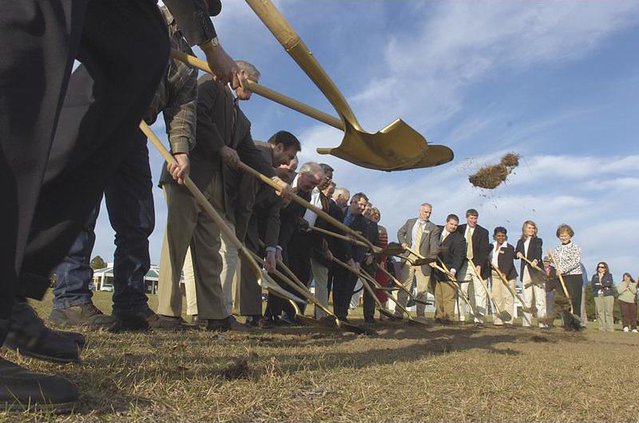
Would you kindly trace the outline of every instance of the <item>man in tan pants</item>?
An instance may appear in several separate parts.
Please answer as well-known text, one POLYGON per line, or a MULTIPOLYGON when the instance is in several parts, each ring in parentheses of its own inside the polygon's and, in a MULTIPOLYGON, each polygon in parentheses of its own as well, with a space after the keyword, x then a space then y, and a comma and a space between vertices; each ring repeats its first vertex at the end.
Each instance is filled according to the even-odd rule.
MULTIPOLYGON (((194 198, 184 186, 169 181, 164 186, 168 208, 167 223, 161 258, 158 297, 158 313, 166 318, 181 321, 182 297, 179 282, 187 249, 190 245, 194 268, 198 315, 199 319, 207 321, 207 330, 230 330, 236 324, 226 306, 220 278, 223 263, 219 252, 221 247, 220 229, 197 205, 194 198)), ((235 94, 226 86, 205 75, 198 82, 198 91, 196 144, 191 153, 191 179, 217 211, 228 219, 233 219, 233 196, 237 194, 237 166, 240 161, 271 178, 276 177, 272 165, 260 154, 251 137, 249 121, 239 108, 237 100, 249 100, 252 92, 241 87, 235 88, 235 94)), ((260 78, 257 69, 247 62, 237 61, 242 77, 256 81, 260 78)), ((290 187, 278 179, 276 180, 285 191, 290 191, 290 187)))
MULTIPOLYGON (((432 212, 432 206, 428 203, 423 203, 419 209, 419 217, 410 219, 400 228, 397 235, 399 241, 404 248, 412 250, 415 253, 424 257, 433 257, 437 255, 439 251, 440 228, 428 220, 432 212)), ((416 298, 425 301, 430 285, 431 267, 427 265, 416 267, 405 261, 401 270, 400 280, 406 289, 410 290, 414 278, 417 282, 417 289, 416 298)), ((417 318, 425 318, 425 305, 421 303, 417 303, 417 318)), ((404 291, 399 291, 398 296, 398 304, 405 306, 407 302, 407 295, 404 291)), ((401 317, 401 310, 396 307, 395 314, 401 317)))

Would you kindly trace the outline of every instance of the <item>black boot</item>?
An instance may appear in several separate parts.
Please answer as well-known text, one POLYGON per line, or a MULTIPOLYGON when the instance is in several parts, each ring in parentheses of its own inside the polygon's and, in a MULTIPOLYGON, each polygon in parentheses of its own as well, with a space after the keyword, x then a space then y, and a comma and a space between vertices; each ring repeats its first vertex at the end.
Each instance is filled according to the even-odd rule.
POLYGON ((78 390, 75 385, 63 377, 34 373, 0 357, 0 408, 4 411, 22 411, 26 410, 39 411, 50 411, 60 413, 71 412, 78 399, 78 390))
POLYGON ((9 329, 4 344, 8 348, 18 351, 22 355, 38 359, 60 363, 79 362, 79 343, 84 341, 84 337, 80 334, 67 334, 61 336, 60 332, 48 329, 32 308, 25 302, 16 302, 13 307, 9 329))

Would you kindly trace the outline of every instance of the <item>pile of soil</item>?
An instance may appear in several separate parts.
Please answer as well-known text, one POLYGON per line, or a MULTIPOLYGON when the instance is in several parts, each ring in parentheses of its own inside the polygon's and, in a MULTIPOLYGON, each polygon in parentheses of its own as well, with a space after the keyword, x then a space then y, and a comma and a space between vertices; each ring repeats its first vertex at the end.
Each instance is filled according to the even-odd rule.
POLYGON ((494 189, 507 179, 508 175, 519 165, 519 154, 513 153, 508 153, 502 157, 500 163, 493 165, 488 165, 481 168, 475 173, 469 176, 469 181, 473 186, 486 189, 494 189))

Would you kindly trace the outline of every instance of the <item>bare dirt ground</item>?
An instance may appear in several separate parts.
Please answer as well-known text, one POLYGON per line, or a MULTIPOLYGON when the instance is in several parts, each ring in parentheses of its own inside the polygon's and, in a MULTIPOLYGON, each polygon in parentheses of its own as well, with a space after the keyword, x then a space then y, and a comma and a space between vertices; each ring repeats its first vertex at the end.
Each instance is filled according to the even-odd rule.
MULTIPOLYGON (((300 421, 639 421, 639 411, 636 390, 639 373, 637 368, 639 336, 630 332, 601 333, 593 326, 580 333, 566 333, 560 327, 550 330, 461 326, 417 326, 399 322, 384 322, 377 325, 378 336, 355 335, 328 329, 300 327, 243 333, 218 334, 196 331, 181 333, 112 334, 107 332, 87 332, 88 342, 81 365, 56 365, 23 358, 10 351, 2 351, 4 356, 35 370, 65 375, 78 384, 82 393, 80 404, 73 414, 65 416, 0 413, 0 421, 109 422, 300 421)), ((38 305, 42 316, 48 315, 50 300, 38 305)), ((97 296, 95 302, 108 311, 108 300, 97 296)))

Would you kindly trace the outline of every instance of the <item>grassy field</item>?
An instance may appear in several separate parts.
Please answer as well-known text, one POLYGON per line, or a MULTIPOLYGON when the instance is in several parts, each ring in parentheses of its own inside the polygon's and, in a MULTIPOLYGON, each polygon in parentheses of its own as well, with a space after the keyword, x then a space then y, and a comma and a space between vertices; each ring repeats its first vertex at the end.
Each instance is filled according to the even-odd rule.
MULTIPOLYGON (((624 332, 601 333, 593 326, 581 333, 564 333, 562 329, 543 330, 518 328, 508 329, 464 327, 416 326, 395 322, 379 324, 377 336, 354 335, 330 330, 304 327, 249 333, 226 333, 220 335, 206 332, 127 334, 87 332, 88 342, 81 365, 54 365, 23 358, 4 350, 3 355, 35 370, 65 375, 78 384, 82 393, 80 406, 69 416, 22 414, 0 414, 0 420, 13 421, 108 422, 295 421, 639 421, 639 407, 637 398, 639 335, 624 332)), ((110 309, 108 295, 99 292, 95 302, 104 310, 110 309)), ((36 305, 43 317, 49 314, 50 299, 36 305)))

